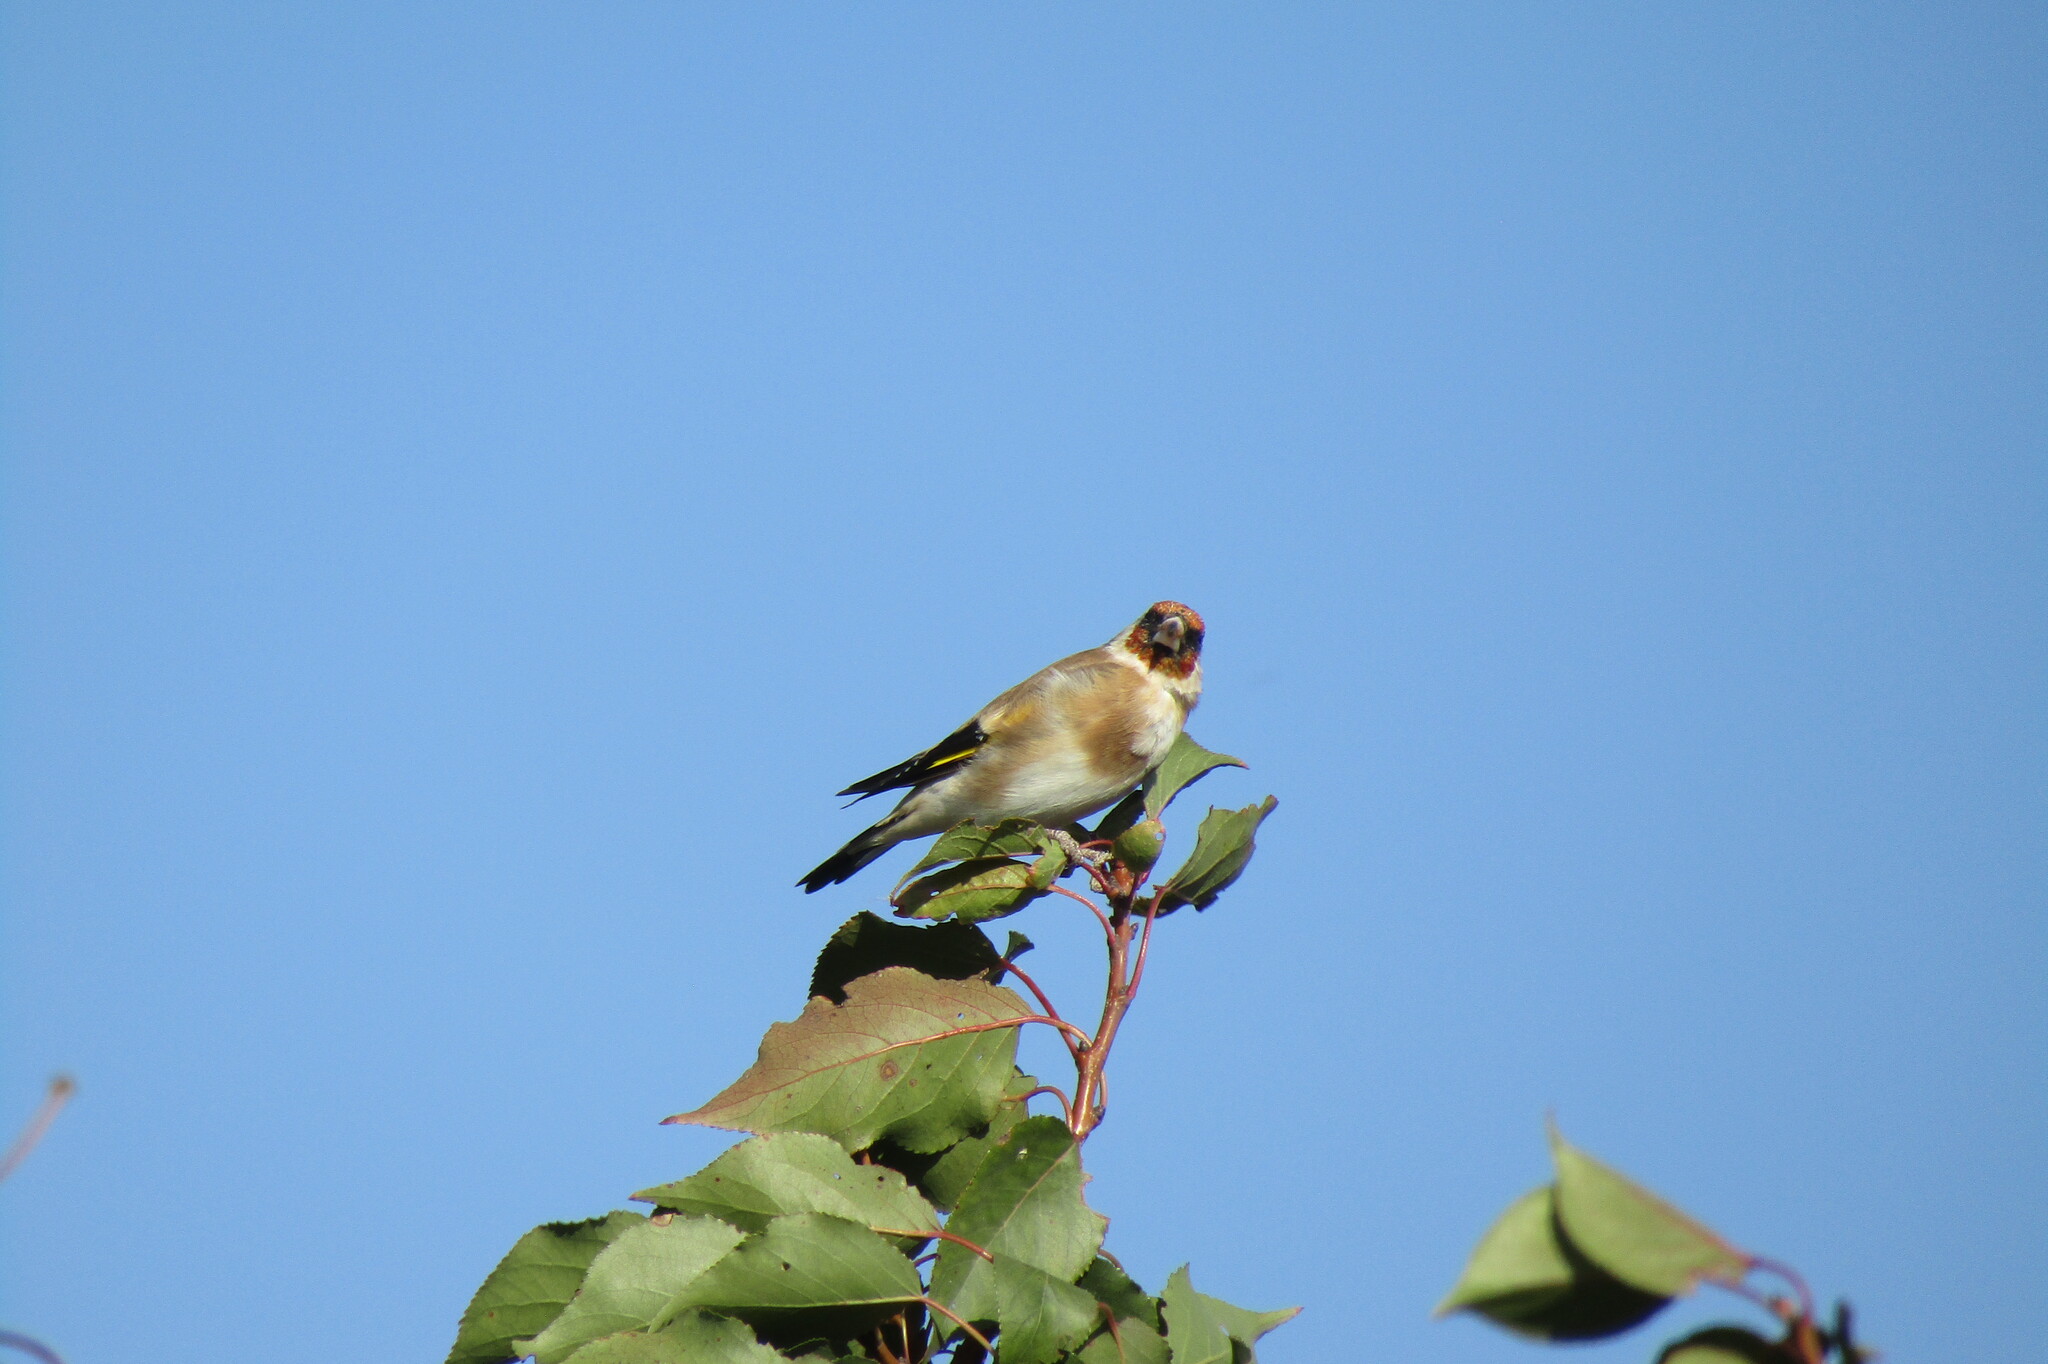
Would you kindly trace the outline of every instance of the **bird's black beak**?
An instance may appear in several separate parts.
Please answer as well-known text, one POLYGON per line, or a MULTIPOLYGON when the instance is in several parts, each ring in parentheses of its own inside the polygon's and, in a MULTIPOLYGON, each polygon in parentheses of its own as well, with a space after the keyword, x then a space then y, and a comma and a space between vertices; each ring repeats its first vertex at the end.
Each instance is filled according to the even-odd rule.
POLYGON ((1170 654, 1178 655, 1184 646, 1187 628, 1184 621, 1178 617, 1170 616, 1160 623, 1153 631, 1150 637, 1152 643, 1170 654))

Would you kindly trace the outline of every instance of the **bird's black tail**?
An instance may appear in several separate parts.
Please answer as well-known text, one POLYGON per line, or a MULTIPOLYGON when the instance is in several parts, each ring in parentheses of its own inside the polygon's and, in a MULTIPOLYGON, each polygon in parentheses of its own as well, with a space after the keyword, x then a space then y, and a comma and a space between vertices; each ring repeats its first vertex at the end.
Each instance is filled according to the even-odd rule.
POLYGON ((885 831, 895 822, 893 816, 862 832, 805 876, 798 883, 806 893, 814 893, 826 886, 843 882, 880 857, 898 841, 885 831))

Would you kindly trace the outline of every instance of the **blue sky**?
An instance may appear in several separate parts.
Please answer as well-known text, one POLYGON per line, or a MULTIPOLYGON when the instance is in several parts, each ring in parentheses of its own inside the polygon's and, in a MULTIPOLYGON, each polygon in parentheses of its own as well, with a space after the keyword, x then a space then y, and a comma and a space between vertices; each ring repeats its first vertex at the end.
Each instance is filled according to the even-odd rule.
MULTIPOLYGON (((1891 1359, 2014 1358, 2048 1332, 2048 924, 2044 873, 2048 22, 2026 6, 141 5, 5 5, 4 16, 5 1003, 0 1121, 25 1117, 50 1071, 75 1072, 81 1095, 1 1197, 0 1323, 43 1335, 73 1362, 439 1357, 473 1285, 520 1232, 695 1169, 720 1139, 655 1124, 738 1074, 768 1022, 795 1014, 814 949, 846 914, 878 906, 907 853, 814 898, 790 883, 862 824, 828 793, 938 737, 1010 681, 1175 596, 1209 618, 1208 694, 1191 731, 1252 763, 1200 792, 1230 805, 1278 794, 1254 868, 1214 912, 1172 920, 1116 1059, 1114 1113, 1088 1150, 1112 1245, 1150 1287, 1190 1259, 1200 1286, 1251 1305, 1305 1304, 1265 1358, 1534 1362, 1540 1349, 1428 1312, 1493 1214, 1545 1174, 1542 1119, 1858 1308, 1891 1359)), ((1056 993, 1093 989, 1085 926, 1050 904, 1023 916, 1056 993)), ((1646 1361, 1663 1332, 1576 1355, 1646 1361)), ((1713 1302, 1656 1325, 1742 1312, 1713 1302)))

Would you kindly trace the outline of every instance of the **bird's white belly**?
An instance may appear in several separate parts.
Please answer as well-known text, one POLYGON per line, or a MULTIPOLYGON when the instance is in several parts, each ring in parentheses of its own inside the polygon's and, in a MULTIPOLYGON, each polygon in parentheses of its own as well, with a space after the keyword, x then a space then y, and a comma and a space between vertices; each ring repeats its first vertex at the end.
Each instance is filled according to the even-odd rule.
POLYGON ((994 813, 996 818, 1023 817, 1051 826, 1069 823, 1089 815, 1118 799, 1129 789, 1131 783, 1104 776, 1077 748, 1045 754, 1014 777, 997 797, 1000 809, 994 813))

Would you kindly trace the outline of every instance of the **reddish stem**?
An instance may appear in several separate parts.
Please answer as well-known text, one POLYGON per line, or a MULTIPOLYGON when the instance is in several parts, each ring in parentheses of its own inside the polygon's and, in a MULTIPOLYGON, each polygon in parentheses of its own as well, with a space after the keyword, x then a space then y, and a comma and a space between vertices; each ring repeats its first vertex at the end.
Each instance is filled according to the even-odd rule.
POLYGON ((1085 897, 1059 886, 1054 886, 1049 889, 1083 905, 1099 920, 1106 934, 1113 934, 1114 930, 1109 920, 1096 905, 1085 897))
POLYGON ((1113 862, 1096 863, 1084 861, 1080 864, 1088 874, 1098 892, 1107 897, 1114 897, 1115 887, 1108 868, 1117 864, 1113 862))
MULTIPOLYGON (((1002 963, 1007 973, 1015 976, 1022 982, 1041 1005, 1048 1017, 1061 1025, 1066 1024, 1047 995, 1032 977, 1006 958, 1002 963)), ((1062 1039, 1067 1045, 1070 1052, 1078 1058, 1079 1043, 1062 1031, 1062 1039)))
POLYGON ((947 1308, 928 1297, 921 1297, 916 1300, 930 1310, 934 1310, 945 1316, 966 1333, 987 1353, 993 1354, 994 1346, 986 1337, 968 1322, 947 1308))
MULTIPOLYGON (((1049 888, 1088 907, 1103 929, 1108 957, 1104 998, 1100 1020, 1092 1037, 1062 1028, 1076 1066, 1076 1081, 1071 1100, 1060 1094, 1068 1126, 1077 1141, 1085 1140, 1106 1116, 1106 1064, 1117 1033, 1142 984, 1153 929, 1163 906, 1163 891, 1154 891, 1141 915, 1135 912, 1139 889, 1147 879, 1112 857, 1097 865, 1075 859, 1087 871, 1094 889, 1107 904, 1107 913, 1089 898, 1056 885, 1049 888)), ((1051 1021, 1058 1017, 1049 1000, 1032 986, 1034 992, 1051 1021)))
POLYGON ((1161 911, 1164 891, 1156 891, 1149 902, 1145 912, 1137 960, 1130 986, 1131 993, 1135 994, 1143 979, 1149 955, 1149 947, 1156 918, 1161 911))
POLYGON ((1814 1319, 1816 1311, 1815 1301, 1808 1285, 1802 1276, 1789 1266, 1769 1258, 1751 1255, 1750 1260, 1752 1269, 1760 1270, 1777 1275, 1791 1286, 1799 1297, 1802 1317, 1810 1321, 1814 1319))
POLYGON ((60 1075, 51 1081, 41 1105, 4 1156, 0 1156, 0 1180, 7 1178, 36 1146, 75 1091, 76 1086, 69 1076, 60 1075))
POLYGON ((1747 1300, 1772 1316, 1783 1320, 1784 1315, 1780 1310, 1781 1299, 1774 1298, 1740 1281, 1708 1276, 1706 1281, 1747 1300))
POLYGON ((905 1229, 880 1226, 870 1226, 870 1230, 878 1234, 910 1238, 935 1238, 960 1245, 984 1260, 993 1263, 992 1253, 968 1239, 943 1229, 905 1229))
POLYGON ((1063 1091, 1056 1086, 1042 1085, 1027 1091, 1019 1097, 1020 1101, 1027 1101, 1032 1097, 1042 1094, 1049 1094, 1059 1102, 1066 1120, 1071 1128, 1073 1110, 1071 1102, 1063 1091))
POLYGON ((0 1331, 0 1347, 21 1351, 46 1364, 64 1364, 63 1360, 50 1348, 34 1338, 8 1331, 0 1331))
POLYGON ((1804 1364, 1824 1364, 1825 1351, 1814 1319, 1812 1299, 1801 1276, 1787 1266, 1760 1257, 1750 1256, 1751 1269, 1763 1269, 1784 1278, 1800 1293, 1801 1303, 1797 1308, 1783 1297, 1766 1294, 1739 1280, 1708 1276, 1706 1280, 1753 1303, 1780 1321, 1786 1328, 1789 1341, 1804 1364))
POLYGON ((1078 1060, 1076 1086, 1068 1123, 1077 1140, 1085 1140, 1106 1114, 1103 1098, 1104 1069, 1118 1029, 1136 994, 1136 983, 1131 971, 1131 948, 1137 925, 1131 917, 1128 895, 1110 898, 1111 914, 1107 917, 1109 958, 1103 1012, 1095 1035, 1078 1060))

